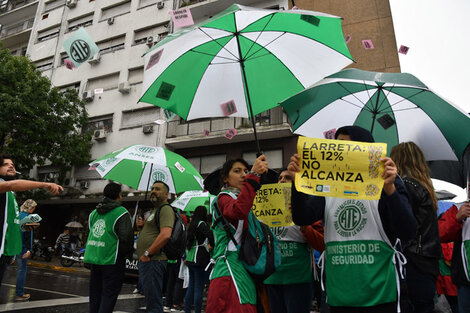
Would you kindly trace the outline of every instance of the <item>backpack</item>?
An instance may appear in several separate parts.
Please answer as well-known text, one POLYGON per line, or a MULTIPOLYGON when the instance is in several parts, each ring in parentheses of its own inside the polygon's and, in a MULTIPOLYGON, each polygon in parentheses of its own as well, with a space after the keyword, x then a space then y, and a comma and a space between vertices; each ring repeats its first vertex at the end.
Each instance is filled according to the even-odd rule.
MULTIPOLYGON (((172 233, 170 238, 162 249, 162 250, 166 255, 169 260, 178 260, 182 257, 185 252, 187 235, 187 229, 185 224, 182 218, 177 209, 168 204, 164 204, 171 207, 174 213, 175 217, 175 221, 173 226, 172 233)), ((159 228, 159 217, 162 206, 157 208, 155 215, 155 219, 157 227, 159 228)))
POLYGON ((252 211, 249 212, 248 219, 248 227, 243 230, 241 242, 239 246, 230 229, 231 225, 220 212, 217 201, 213 201, 213 206, 216 216, 212 226, 215 227, 220 224, 239 251, 239 259, 252 278, 257 281, 262 281, 274 273, 281 263, 281 250, 277 238, 266 224, 259 221, 252 211))

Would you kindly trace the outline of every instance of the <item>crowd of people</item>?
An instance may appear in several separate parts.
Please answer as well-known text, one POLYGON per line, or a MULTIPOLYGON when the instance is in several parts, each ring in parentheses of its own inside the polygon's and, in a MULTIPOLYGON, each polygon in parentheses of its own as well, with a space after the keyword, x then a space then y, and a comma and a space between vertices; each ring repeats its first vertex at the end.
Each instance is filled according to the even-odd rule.
MULTIPOLYGON (((103 199, 89 216, 89 232, 84 259, 91 266, 90 281, 90 312, 112 312, 123 283, 125 260, 133 251, 134 226, 139 232, 137 247, 139 278, 138 289, 144 293, 147 312, 173 312, 183 299, 181 278, 185 278, 184 312, 203 312, 203 296, 208 285, 205 313, 225 312, 310 313, 314 298, 321 312, 433 312, 437 293, 445 295, 453 312, 470 313, 470 219, 470 203, 456 203, 442 215, 437 217, 438 204, 424 155, 414 142, 405 142, 392 148, 390 156, 380 159, 383 165, 383 190, 379 200, 367 200, 314 196, 300 192, 292 183, 290 208, 295 226, 272 227, 281 248, 281 265, 266 279, 260 280, 250 274, 241 261, 237 242, 241 242, 256 195, 262 184, 261 178, 268 170, 268 161, 265 155, 258 156, 251 167, 244 159, 227 160, 220 171, 222 187, 213 204, 219 210, 208 210, 203 206, 196 207, 187 224, 186 254, 180 260, 168 260, 164 248, 172 234, 175 223, 175 213, 169 202, 169 187, 162 181, 154 181, 150 194, 154 209, 145 217, 139 216, 133 226, 131 215, 121 204, 121 185, 110 182, 103 190, 103 199), (360 230, 344 232, 340 225, 346 215, 361 222, 360 230), (212 221, 221 219, 213 212, 219 212, 228 223, 226 228, 212 221), (162 296, 165 288, 166 292, 165 303, 162 296)), ((10 158, 2 157, 0 175, 5 181, 0 182, 0 203, 6 208, 2 218, 2 235, 0 278, 15 256, 18 267, 18 279, 23 282, 17 289, 17 297, 29 298, 24 292, 24 273, 28 250, 19 227, 19 209, 11 191, 43 187, 56 194, 62 187, 52 184, 14 180, 14 166, 10 158)), ((347 126, 336 130, 335 139, 374 143, 371 133, 359 127, 347 126)), ((287 168, 280 173, 278 183, 292 182, 296 173, 301 170, 300 155, 294 153, 287 168)), ((30 214, 37 204, 24 202, 21 211, 30 214)))

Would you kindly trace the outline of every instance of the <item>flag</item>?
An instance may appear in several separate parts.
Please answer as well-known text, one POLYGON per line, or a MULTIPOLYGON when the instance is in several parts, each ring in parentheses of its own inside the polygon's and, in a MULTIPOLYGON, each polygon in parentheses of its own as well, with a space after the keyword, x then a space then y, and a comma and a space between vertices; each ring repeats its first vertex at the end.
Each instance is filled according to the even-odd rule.
POLYGON ((67 53, 70 59, 74 64, 75 67, 77 67, 88 60, 92 58, 95 54, 99 52, 99 48, 85 30, 85 29, 81 27, 71 35, 68 39, 64 41, 63 46, 67 53))

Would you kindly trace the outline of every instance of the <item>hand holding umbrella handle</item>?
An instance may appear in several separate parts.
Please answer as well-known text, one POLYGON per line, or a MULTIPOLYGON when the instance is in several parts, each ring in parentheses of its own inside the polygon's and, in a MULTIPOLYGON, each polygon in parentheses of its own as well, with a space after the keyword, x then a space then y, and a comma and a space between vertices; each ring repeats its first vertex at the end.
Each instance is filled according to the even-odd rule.
POLYGON ((255 161, 251 169, 251 172, 253 172, 261 176, 263 174, 267 172, 268 170, 268 163, 266 159, 266 156, 262 155, 260 155, 255 161))

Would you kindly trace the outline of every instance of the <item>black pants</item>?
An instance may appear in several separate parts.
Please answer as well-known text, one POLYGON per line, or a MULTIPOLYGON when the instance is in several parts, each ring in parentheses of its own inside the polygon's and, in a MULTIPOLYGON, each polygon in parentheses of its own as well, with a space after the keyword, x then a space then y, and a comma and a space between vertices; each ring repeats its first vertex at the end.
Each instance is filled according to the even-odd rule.
POLYGON ((91 267, 89 292, 90 304, 90 313, 112 313, 123 283, 125 264, 125 258, 118 257, 115 265, 98 265, 92 264, 91 267))
POLYGON ((385 303, 387 304, 383 304, 371 307, 330 307, 330 313, 396 313, 397 311, 397 304, 395 303, 385 303))
POLYGON ((415 313, 432 313, 434 310, 434 296, 436 292, 436 278, 430 274, 423 271, 411 262, 409 260, 406 266, 406 281, 408 289, 409 300, 415 313))
POLYGON ((181 259, 176 263, 168 263, 167 266, 167 273, 166 298, 166 302, 165 306, 170 307, 171 307, 175 304, 181 304, 177 302, 178 288, 178 283, 177 285, 179 271, 181 263, 181 259))
POLYGON ((3 279, 4 273, 5 273, 8 266, 9 265, 10 265, 13 259, 13 257, 11 256, 6 256, 2 255, 0 258, 0 286, 1 284, 3 279))

